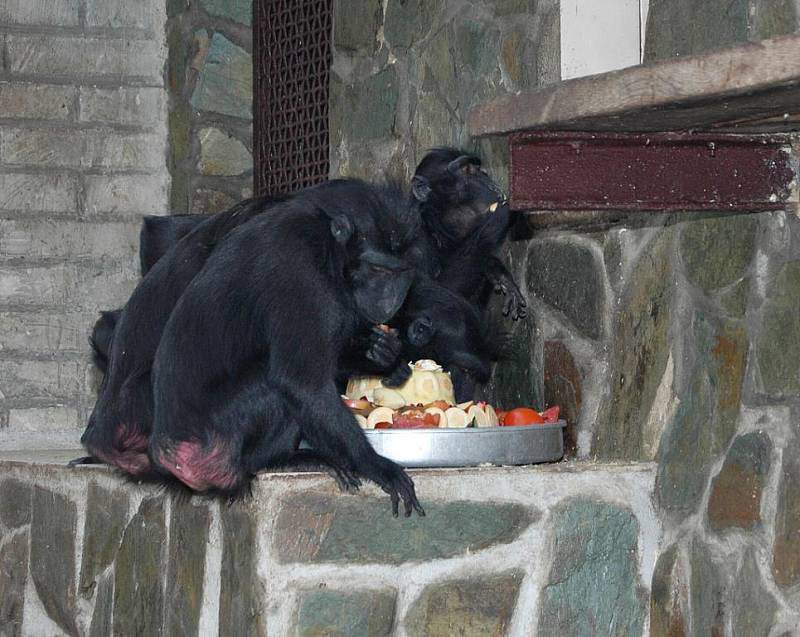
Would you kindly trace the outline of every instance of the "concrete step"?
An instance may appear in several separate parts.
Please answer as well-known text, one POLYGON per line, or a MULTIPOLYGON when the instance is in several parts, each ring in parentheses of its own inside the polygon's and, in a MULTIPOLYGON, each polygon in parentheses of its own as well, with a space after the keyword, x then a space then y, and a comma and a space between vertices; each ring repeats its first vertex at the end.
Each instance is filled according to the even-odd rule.
POLYGON ((411 471, 427 517, 392 519, 388 497, 370 484, 356 494, 341 494, 330 477, 321 473, 264 473, 255 481, 252 498, 230 505, 199 496, 187 499, 153 486, 132 483, 103 466, 66 467, 64 463, 81 451, 0 452, 0 634, 47 635, 306 635, 337 634, 358 636, 451 634, 519 636, 573 634, 569 626, 608 626, 610 634, 647 635, 649 588, 662 532, 651 502, 656 470, 652 464, 598 464, 565 462, 548 465, 411 471))

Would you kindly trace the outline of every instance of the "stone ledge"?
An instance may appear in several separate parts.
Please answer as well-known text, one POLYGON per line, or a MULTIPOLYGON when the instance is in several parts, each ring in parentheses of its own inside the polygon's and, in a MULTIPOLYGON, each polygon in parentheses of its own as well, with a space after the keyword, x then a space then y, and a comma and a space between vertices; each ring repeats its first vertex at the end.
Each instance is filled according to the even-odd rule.
POLYGON ((31 634, 75 634, 146 633, 217 634, 220 625, 236 635, 317 635, 323 629, 354 636, 398 635, 402 626, 408 636, 436 634, 436 626, 447 626, 466 635, 545 635, 553 623, 564 629, 596 620, 625 626, 626 634, 641 635, 646 628, 649 589, 662 531, 652 506, 655 465, 564 463, 538 466, 416 470, 412 472, 427 517, 393 520, 387 496, 370 484, 354 495, 340 494, 329 476, 319 473, 263 473, 256 482, 251 499, 229 506, 199 496, 188 501, 155 487, 127 482, 103 466, 68 468, 63 463, 82 453, 77 450, 0 452, 0 566, 0 586, 7 601, 0 603, 0 632, 31 634))

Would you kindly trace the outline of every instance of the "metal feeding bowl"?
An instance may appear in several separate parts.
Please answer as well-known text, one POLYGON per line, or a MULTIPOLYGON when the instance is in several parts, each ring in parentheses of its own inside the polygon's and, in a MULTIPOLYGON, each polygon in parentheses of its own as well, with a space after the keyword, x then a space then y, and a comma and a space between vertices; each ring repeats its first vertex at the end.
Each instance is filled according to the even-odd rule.
POLYGON ((484 464, 499 465, 519 465, 559 461, 563 456, 563 430, 567 423, 560 419, 557 423, 502 427, 449 429, 397 429, 365 430, 367 440, 378 453, 406 467, 417 468, 476 466, 484 464))

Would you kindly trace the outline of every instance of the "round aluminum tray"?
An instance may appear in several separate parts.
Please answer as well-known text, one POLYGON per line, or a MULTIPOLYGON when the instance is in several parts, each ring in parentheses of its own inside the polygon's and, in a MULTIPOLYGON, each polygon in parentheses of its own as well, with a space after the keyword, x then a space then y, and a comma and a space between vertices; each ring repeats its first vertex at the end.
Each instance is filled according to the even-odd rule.
POLYGON ((498 465, 516 465, 558 461, 563 457, 563 429, 567 423, 561 420, 554 424, 505 427, 450 429, 403 429, 365 430, 366 438, 378 453, 406 467, 449 467, 474 466, 487 463, 498 465))

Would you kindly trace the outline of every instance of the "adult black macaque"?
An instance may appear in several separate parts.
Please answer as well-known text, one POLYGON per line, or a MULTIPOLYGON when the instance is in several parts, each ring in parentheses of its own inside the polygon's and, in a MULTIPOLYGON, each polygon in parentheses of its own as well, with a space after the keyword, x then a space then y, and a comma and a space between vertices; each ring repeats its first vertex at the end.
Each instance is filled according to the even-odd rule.
POLYGON ((155 417, 149 452, 156 469, 176 477, 194 490, 238 493, 258 470, 292 461, 303 438, 320 458, 345 474, 373 480, 390 495, 394 515, 402 498, 407 517, 414 510, 423 515, 411 480, 400 466, 374 452, 334 385, 337 365, 342 350, 359 329, 389 321, 403 303, 415 273, 412 267, 397 257, 416 234, 412 214, 396 214, 395 204, 341 197, 318 207, 306 206, 296 198, 276 206, 228 235, 180 298, 164 330, 153 366, 155 417))
POLYGON ((526 302, 513 277, 496 255, 510 228, 511 218, 504 194, 481 166, 481 160, 476 156, 454 148, 436 148, 427 153, 416 168, 411 187, 414 197, 419 201, 423 222, 433 244, 420 247, 420 268, 433 278, 440 279, 444 285, 484 307, 488 302, 488 289, 493 288, 506 296, 503 314, 514 319, 525 317, 526 302))

